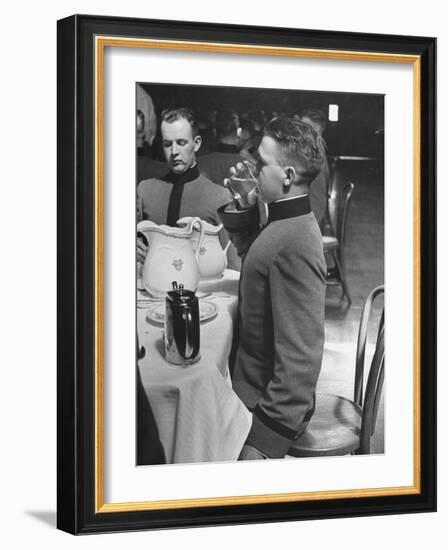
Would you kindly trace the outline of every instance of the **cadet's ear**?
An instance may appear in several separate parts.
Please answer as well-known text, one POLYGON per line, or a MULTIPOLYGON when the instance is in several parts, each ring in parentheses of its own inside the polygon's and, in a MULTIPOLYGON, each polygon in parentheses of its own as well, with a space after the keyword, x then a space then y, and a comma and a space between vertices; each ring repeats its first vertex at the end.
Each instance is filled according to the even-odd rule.
POLYGON ((285 177, 283 181, 284 186, 288 186, 295 181, 296 175, 296 171, 294 167, 290 166, 285 168, 285 177))
POLYGON ((194 139, 194 151, 196 152, 200 149, 202 142, 202 137, 199 135, 197 135, 194 139))

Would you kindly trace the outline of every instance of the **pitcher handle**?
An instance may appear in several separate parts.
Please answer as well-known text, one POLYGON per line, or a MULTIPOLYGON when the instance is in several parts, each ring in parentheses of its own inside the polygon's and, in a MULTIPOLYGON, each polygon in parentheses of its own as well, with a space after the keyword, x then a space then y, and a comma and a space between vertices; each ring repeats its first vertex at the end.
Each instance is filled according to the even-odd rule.
POLYGON ((197 223, 199 225, 200 229, 200 234, 197 247, 195 252, 194 253, 196 260, 199 261, 199 255, 204 241, 205 235, 205 226, 202 220, 198 217, 197 217, 192 220, 192 226, 197 223))
POLYGON ((137 225, 137 237, 141 238, 145 245, 149 247, 150 241, 150 234, 154 229, 154 227, 157 227, 155 223, 151 221, 147 220, 141 220, 137 225))
POLYGON ((142 232, 141 231, 137 231, 137 237, 140 238, 145 245, 146 246, 148 247, 149 246, 149 242, 146 235, 142 232))

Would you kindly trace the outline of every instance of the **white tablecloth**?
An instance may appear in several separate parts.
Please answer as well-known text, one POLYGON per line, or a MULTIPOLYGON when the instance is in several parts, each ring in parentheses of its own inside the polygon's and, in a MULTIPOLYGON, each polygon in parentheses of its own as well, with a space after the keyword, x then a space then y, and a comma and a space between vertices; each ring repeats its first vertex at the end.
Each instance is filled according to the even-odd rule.
POLYGON ((204 297, 218 305, 218 316, 201 324, 201 360, 187 367, 171 365, 164 358, 163 328, 147 321, 147 310, 139 308, 137 315, 139 343, 145 347, 146 356, 138 362, 143 387, 152 409, 167 462, 175 463, 236 460, 247 436, 251 423, 251 415, 231 387, 228 371, 228 358, 232 344, 233 324, 237 311, 238 271, 226 270, 222 279, 211 282, 202 282, 198 289, 204 293, 213 292, 212 296, 204 297))

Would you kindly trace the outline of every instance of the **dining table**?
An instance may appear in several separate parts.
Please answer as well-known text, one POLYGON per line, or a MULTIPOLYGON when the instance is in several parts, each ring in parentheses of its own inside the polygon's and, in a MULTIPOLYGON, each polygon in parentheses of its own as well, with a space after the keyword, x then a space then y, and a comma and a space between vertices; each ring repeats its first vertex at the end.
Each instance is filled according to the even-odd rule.
POLYGON ((229 370, 229 361, 238 307, 239 271, 226 269, 220 278, 207 281, 200 281, 197 292, 201 314, 200 331, 200 359, 191 365, 177 365, 169 363, 165 357, 164 330, 164 300, 152 301, 144 290, 137 290, 137 328, 139 344, 144 347, 145 355, 137 362, 142 386, 153 414, 166 463, 188 463, 233 461, 237 459, 249 432, 252 420, 251 414, 233 390, 229 370))

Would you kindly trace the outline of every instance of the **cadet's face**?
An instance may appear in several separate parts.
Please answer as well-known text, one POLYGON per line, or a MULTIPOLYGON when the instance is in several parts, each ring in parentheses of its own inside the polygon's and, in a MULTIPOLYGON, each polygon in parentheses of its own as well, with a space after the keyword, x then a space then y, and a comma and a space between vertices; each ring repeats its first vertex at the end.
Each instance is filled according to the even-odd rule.
POLYGON ((196 161, 195 153, 199 149, 201 141, 199 137, 194 138, 191 125, 185 118, 180 118, 172 122, 167 122, 163 121, 161 125, 161 130, 163 141, 163 146, 165 157, 171 171, 178 174, 185 173, 196 161))
POLYGON ((259 182, 259 188, 261 199, 268 203, 275 201, 283 197, 283 184, 286 176, 284 170, 278 163, 277 159, 279 156, 278 146, 275 140, 269 136, 264 136, 258 149, 259 159, 257 165, 257 178, 259 182))

